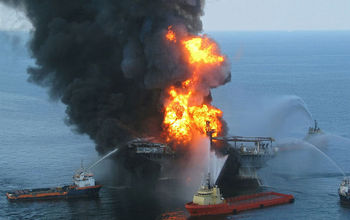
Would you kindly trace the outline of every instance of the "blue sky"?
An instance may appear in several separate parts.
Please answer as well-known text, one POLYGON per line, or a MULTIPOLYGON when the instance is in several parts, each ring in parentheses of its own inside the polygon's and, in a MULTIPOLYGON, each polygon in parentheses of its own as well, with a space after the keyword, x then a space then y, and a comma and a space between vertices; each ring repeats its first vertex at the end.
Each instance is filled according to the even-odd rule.
POLYGON ((205 10, 205 15, 203 18, 204 30, 285 30, 289 31, 296 30, 350 30, 350 0, 207 0, 205 10))
MULTIPOLYGON (((218 30, 284 30, 288 31, 299 30, 350 30, 350 0, 206 0, 205 13, 203 21, 205 31, 218 30)), ((31 26, 22 13, 1 5, 0 6, 0 30, 29 30, 31 26)))

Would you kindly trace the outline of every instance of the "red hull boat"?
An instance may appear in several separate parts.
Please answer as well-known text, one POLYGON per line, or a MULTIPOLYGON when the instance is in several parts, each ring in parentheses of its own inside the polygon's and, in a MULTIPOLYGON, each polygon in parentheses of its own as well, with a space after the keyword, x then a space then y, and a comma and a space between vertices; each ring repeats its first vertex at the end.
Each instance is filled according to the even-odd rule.
POLYGON ((290 203, 294 202, 294 198, 292 195, 284 194, 273 192, 264 192, 262 193, 240 196, 224 199, 223 202, 219 204, 201 205, 190 202, 185 205, 186 210, 187 209, 191 216, 213 215, 228 214, 232 213, 235 214, 242 211, 253 209, 261 208, 283 204, 290 203))

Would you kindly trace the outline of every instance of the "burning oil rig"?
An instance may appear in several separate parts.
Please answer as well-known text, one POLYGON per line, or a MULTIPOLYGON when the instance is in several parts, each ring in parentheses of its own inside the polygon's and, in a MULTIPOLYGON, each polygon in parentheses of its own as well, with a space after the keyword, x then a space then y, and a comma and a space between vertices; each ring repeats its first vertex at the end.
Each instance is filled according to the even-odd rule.
MULTIPOLYGON (((236 194, 242 192, 258 189, 261 185, 261 181, 258 176, 257 171, 265 166, 268 160, 275 156, 278 148, 273 147, 274 138, 268 137, 244 137, 240 136, 220 137, 212 137, 212 132, 208 130, 207 135, 209 136, 212 149, 215 144, 224 143, 224 149, 221 150, 224 155, 228 155, 227 159, 222 169, 216 182, 225 194, 236 194)), ((183 156, 181 152, 175 151, 167 144, 155 142, 153 138, 137 138, 127 143, 120 154, 127 154, 127 165, 132 160, 137 160, 138 167, 128 166, 138 177, 143 178, 147 177, 149 179, 148 173, 152 173, 151 178, 154 181, 161 179, 176 179, 181 167, 175 165, 179 161, 183 160, 183 156)))
POLYGON ((274 139, 270 137, 252 137, 233 136, 229 137, 212 137, 213 140, 229 143, 226 149, 229 156, 217 180, 216 184, 220 186, 226 194, 235 194, 238 192, 253 190, 258 189, 262 184, 257 172, 260 169, 266 166, 268 160, 274 157, 278 150, 278 148, 273 146, 274 139))

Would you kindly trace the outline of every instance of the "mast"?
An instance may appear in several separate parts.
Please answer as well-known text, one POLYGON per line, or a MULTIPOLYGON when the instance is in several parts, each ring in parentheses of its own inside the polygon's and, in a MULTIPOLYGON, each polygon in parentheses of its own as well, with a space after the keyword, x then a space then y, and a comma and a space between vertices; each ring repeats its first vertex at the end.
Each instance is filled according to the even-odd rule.
POLYGON ((210 180, 210 152, 212 148, 213 138, 212 136, 215 131, 214 129, 211 129, 210 125, 210 121, 206 121, 206 133, 209 138, 210 142, 208 154, 208 173, 206 182, 207 184, 208 189, 212 188, 211 187, 210 180))
POLYGON ((318 126, 317 127, 317 122, 318 121, 314 120, 315 124, 315 126, 314 130, 316 131, 318 126))

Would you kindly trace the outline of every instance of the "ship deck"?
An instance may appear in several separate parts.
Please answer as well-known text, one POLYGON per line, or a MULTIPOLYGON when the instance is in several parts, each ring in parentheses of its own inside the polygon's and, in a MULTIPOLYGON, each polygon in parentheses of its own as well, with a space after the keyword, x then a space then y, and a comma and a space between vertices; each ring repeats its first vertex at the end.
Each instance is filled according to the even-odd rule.
POLYGON ((34 194, 32 193, 38 194, 45 193, 58 192, 65 191, 65 189, 69 186, 64 186, 62 187, 44 188, 26 189, 12 191, 7 193, 9 194, 13 194, 17 196, 20 195, 34 194))
POLYGON ((262 192, 264 193, 260 193, 248 195, 244 195, 226 199, 226 201, 233 213, 235 213, 252 209, 262 208, 272 206, 295 202, 294 201, 294 197, 291 195, 284 194, 275 192, 262 192))
POLYGON ((226 200, 230 205, 234 205, 236 206, 248 204, 258 203, 268 201, 272 201, 279 200, 285 198, 289 198, 288 195, 278 193, 274 192, 264 192, 266 193, 261 193, 249 195, 245 195, 227 199, 226 200))
POLYGON ((273 192, 264 192, 255 194, 239 196, 225 199, 225 203, 214 205, 199 205, 192 202, 186 204, 186 208, 190 213, 193 216, 211 215, 228 214, 232 213, 235 214, 239 212, 253 209, 257 209, 262 208, 294 202, 294 197, 291 195, 284 194, 273 192))

